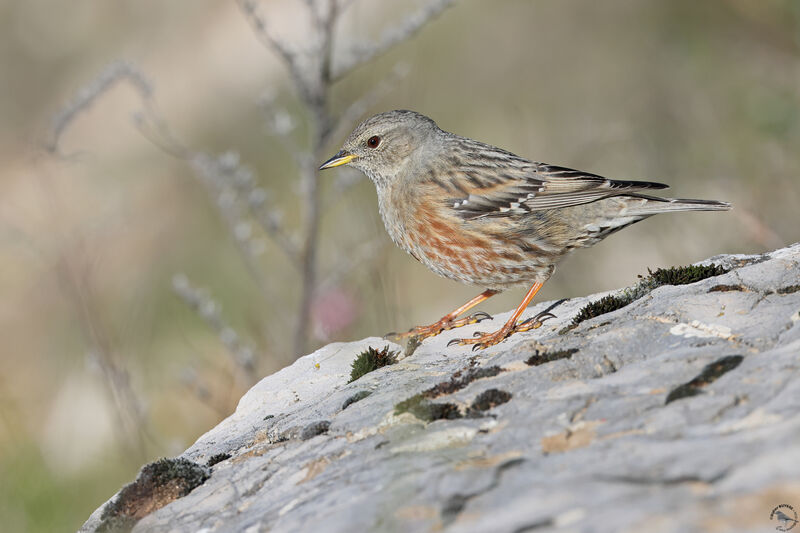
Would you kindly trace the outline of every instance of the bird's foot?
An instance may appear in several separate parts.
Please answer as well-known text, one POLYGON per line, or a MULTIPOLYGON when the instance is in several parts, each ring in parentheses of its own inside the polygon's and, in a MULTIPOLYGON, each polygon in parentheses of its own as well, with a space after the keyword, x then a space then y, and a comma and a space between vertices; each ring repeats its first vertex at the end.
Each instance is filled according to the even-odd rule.
POLYGON ((460 338, 453 339, 447 343, 447 347, 454 345, 473 345, 472 350, 484 349, 500 342, 512 333, 513 328, 503 326, 502 328, 492 333, 486 333, 477 331, 473 334, 473 338, 460 338))
POLYGON ((473 345, 472 350, 484 349, 499 343, 509 336, 515 333, 527 331, 541 327, 545 320, 556 317, 551 313, 545 311, 535 316, 515 324, 510 322, 506 323, 503 327, 492 333, 486 333, 477 331, 473 334, 473 338, 461 339, 453 339, 448 342, 447 346, 458 345, 473 345))
POLYGON ((426 338, 435 336, 444 331, 477 323, 492 318, 489 314, 481 311, 460 319, 455 319, 455 317, 447 316, 432 324, 427 326, 417 326, 404 333, 390 333, 385 335, 384 338, 394 340, 400 340, 411 337, 415 338, 420 341, 426 338))
POLYGON ((545 310, 544 312, 540 313, 535 316, 520 322, 514 327, 512 333, 523 332, 538 328, 542 326, 545 320, 552 318, 556 318, 557 316, 545 310))

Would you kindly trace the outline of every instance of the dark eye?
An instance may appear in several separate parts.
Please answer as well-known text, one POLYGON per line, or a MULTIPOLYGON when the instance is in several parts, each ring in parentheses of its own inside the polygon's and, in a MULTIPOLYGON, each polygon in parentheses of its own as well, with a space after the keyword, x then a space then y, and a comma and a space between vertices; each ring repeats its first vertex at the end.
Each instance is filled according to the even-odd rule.
POLYGON ((379 136, 373 136, 369 138, 367 142, 367 146, 371 148, 376 148, 380 145, 381 140, 379 136))

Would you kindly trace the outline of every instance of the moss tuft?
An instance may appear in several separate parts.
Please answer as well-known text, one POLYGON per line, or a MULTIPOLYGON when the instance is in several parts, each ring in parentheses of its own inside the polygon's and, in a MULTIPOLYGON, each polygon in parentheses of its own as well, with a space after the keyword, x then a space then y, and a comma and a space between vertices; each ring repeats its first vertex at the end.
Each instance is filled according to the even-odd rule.
POLYGON ((399 415, 408 412, 412 414, 416 414, 414 412, 418 407, 425 399, 421 393, 410 397, 402 401, 395 405, 395 415, 399 415))
POLYGON ((210 467, 215 465, 223 461, 231 458, 231 455, 228 453, 219 453, 210 457, 206 463, 206 466, 210 467))
POLYGON ((363 390, 354 394, 348 398, 344 401, 341 409, 343 410, 345 409, 354 403, 358 402, 371 395, 373 393, 370 391, 363 390))
POLYGON ((800 285, 790 285, 792 286, 788 286, 777 289, 777 293, 782 295, 794 293, 795 292, 800 291, 800 285))
POLYGON ((542 351, 536 350, 533 355, 526 360, 525 363, 530 366, 536 366, 562 359, 570 358, 573 354, 578 352, 578 349, 567 349, 555 351, 542 351))
POLYGON ((504 371, 499 366, 488 366, 490 367, 470 368, 465 371, 458 371, 453 374, 449 381, 439 383, 423 392, 422 395, 427 398, 435 398, 442 395, 451 394, 466 387, 467 385, 476 380, 488 377, 493 377, 504 371))
POLYGON ((512 394, 506 391, 495 389, 488 389, 477 396, 471 405, 470 409, 473 411, 486 411, 492 408, 510 401, 512 394))
POLYGON ((357 356, 355 360, 353 361, 349 383, 358 379, 368 373, 382 367, 396 363, 397 352, 389 351, 388 345, 381 350, 377 350, 371 347, 357 356))
POLYGON ((458 406, 452 403, 438 403, 427 400, 422 393, 413 396, 399 403, 395 407, 395 414, 398 415, 405 413, 409 413, 421 420, 428 422, 443 419, 455 419, 464 417, 458 406))
POLYGON ((312 422, 304 427, 300 435, 300 439, 304 441, 312 438, 316 436, 324 434, 328 432, 330 427, 330 421, 326 420, 322 420, 320 421, 312 422))
POLYGON ((720 284, 712 287, 707 291, 708 293, 717 292, 747 291, 748 290, 745 286, 741 285, 734 285, 720 284))
POLYGON ((682 285, 694 283, 710 277, 721 275, 729 271, 727 269, 714 263, 709 265, 693 265, 663 269, 660 268, 654 271, 648 269, 649 277, 656 282, 657 285, 682 285))
POLYGON ((668 404, 676 400, 700 394, 702 388, 713 382, 723 375, 739 366, 743 359, 742 355, 734 355, 721 358, 705 366, 699 375, 688 382, 680 385, 671 391, 666 398, 665 404, 668 404))
MULTIPOLYGON (((642 277, 637 284, 616 294, 609 295, 589 304, 581 309, 568 326, 558 332, 563 335, 584 321, 622 308, 637 300, 656 288, 665 285, 680 285, 693 283, 709 277, 716 276, 726 273, 728 269, 715 264, 709 265, 693 265, 681 267, 674 267, 652 271, 648 268, 648 276, 642 277)), ((719 285, 717 290, 736 290, 729 286, 719 285)))
POLYGON ((210 476, 209 469, 184 458, 172 459, 164 458, 144 466, 135 481, 125 486, 114 500, 106 505, 102 511, 100 523, 97 528, 96 532, 128 532, 143 517, 188 494, 197 487, 205 482, 210 476))
POLYGON ((582 308, 576 316, 572 319, 571 326, 576 326, 583 321, 623 308, 635 300, 629 295, 624 293, 620 295, 609 295, 604 297, 597 301, 593 302, 582 308))
POLYGON ((395 414, 398 415, 407 412, 422 420, 429 422, 434 420, 463 418, 464 414, 454 403, 438 403, 429 401, 440 396, 454 393, 464 388, 475 380, 496 376, 505 370, 497 366, 487 366, 489 367, 469 368, 458 371, 451 375, 450 380, 442 382, 411 397, 395 405, 395 414))

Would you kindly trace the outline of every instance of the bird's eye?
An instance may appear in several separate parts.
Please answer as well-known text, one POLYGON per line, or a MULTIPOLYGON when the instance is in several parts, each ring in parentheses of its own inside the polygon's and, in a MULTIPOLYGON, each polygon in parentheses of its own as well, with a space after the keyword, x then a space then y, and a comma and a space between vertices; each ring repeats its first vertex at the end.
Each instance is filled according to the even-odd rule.
POLYGON ((371 136, 367 141, 367 146, 374 149, 378 147, 381 141, 380 137, 378 136, 371 136))

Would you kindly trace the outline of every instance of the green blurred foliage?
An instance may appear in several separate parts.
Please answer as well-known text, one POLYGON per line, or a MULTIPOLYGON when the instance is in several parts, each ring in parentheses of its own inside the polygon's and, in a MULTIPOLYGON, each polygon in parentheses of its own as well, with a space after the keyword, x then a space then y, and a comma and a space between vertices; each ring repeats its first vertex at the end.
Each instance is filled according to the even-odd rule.
MULTIPOLYGON (((298 125, 287 137, 302 147, 307 145, 308 121, 277 58, 254 37, 235 5, 202 0, 67 3, 52 0, 0 1, 0 156, 3 162, 0 197, 0 332, 0 517, 4 532, 73 530, 147 460, 177 454, 228 413, 253 380, 234 365, 219 337, 170 289, 174 273, 183 272, 217 301, 225 319, 258 353, 256 377, 273 372, 293 359, 288 337, 300 281, 291 264, 263 234, 259 266, 267 275, 270 298, 261 298, 215 206, 187 165, 167 155, 139 134, 129 119, 140 103, 127 86, 116 87, 76 120, 63 139, 64 158, 54 158, 41 151, 52 117, 110 61, 130 59, 152 80, 158 105, 174 132, 189 146, 213 154, 235 150, 282 209, 287 228, 298 226, 296 164, 268 130, 258 102, 266 90, 298 125), (117 422, 117 401, 90 353, 93 333, 107 337, 115 363, 126 371, 145 420, 138 446, 117 422), (65 271, 77 279, 78 297, 65 286, 65 271), (95 311, 91 321, 81 313, 87 304, 95 311)), ((486 2, 463 0, 409 40, 340 81, 331 96, 331 108, 341 110, 404 62, 410 69, 367 113, 408 107, 432 116, 443 128, 503 147, 527 157, 621 178, 670 182, 675 196, 729 200, 736 208, 729 214, 666 215, 640 224, 566 261, 542 292, 540 301, 629 286, 648 268, 684 264, 718 253, 762 251, 800 240, 800 3, 793 0, 604 0, 506 0, 486 2)), ((313 342, 354 339, 431 322, 478 292, 435 277, 389 243, 377 212, 373 187, 362 177, 342 194, 335 193, 336 172, 325 178, 327 210, 323 220, 320 268, 323 279, 365 242, 376 243, 375 253, 350 265, 330 285, 332 301, 355 305, 356 321, 313 342)), ((408 12, 409 2, 355 0, 337 31, 337 47, 376 36, 408 12)), ((292 39, 304 40, 303 26, 291 17, 293 0, 275 0, 262 3, 262 12, 292 39)), ((491 312, 510 309, 522 296, 514 292, 495 297, 485 308, 491 312)))
POLYGON ((8 532, 23 531, 33 531, 50 532, 76 530, 85 520, 92 508, 104 502, 113 492, 109 492, 109 487, 119 486, 128 482, 131 475, 130 465, 121 464, 112 456, 103 457, 97 466, 66 478, 60 476, 49 467, 33 444, 27 444, 4 456, 0 465, 0 478, 3 482, 0 486, 0 514, 3 520, 3 530, 8 532))

